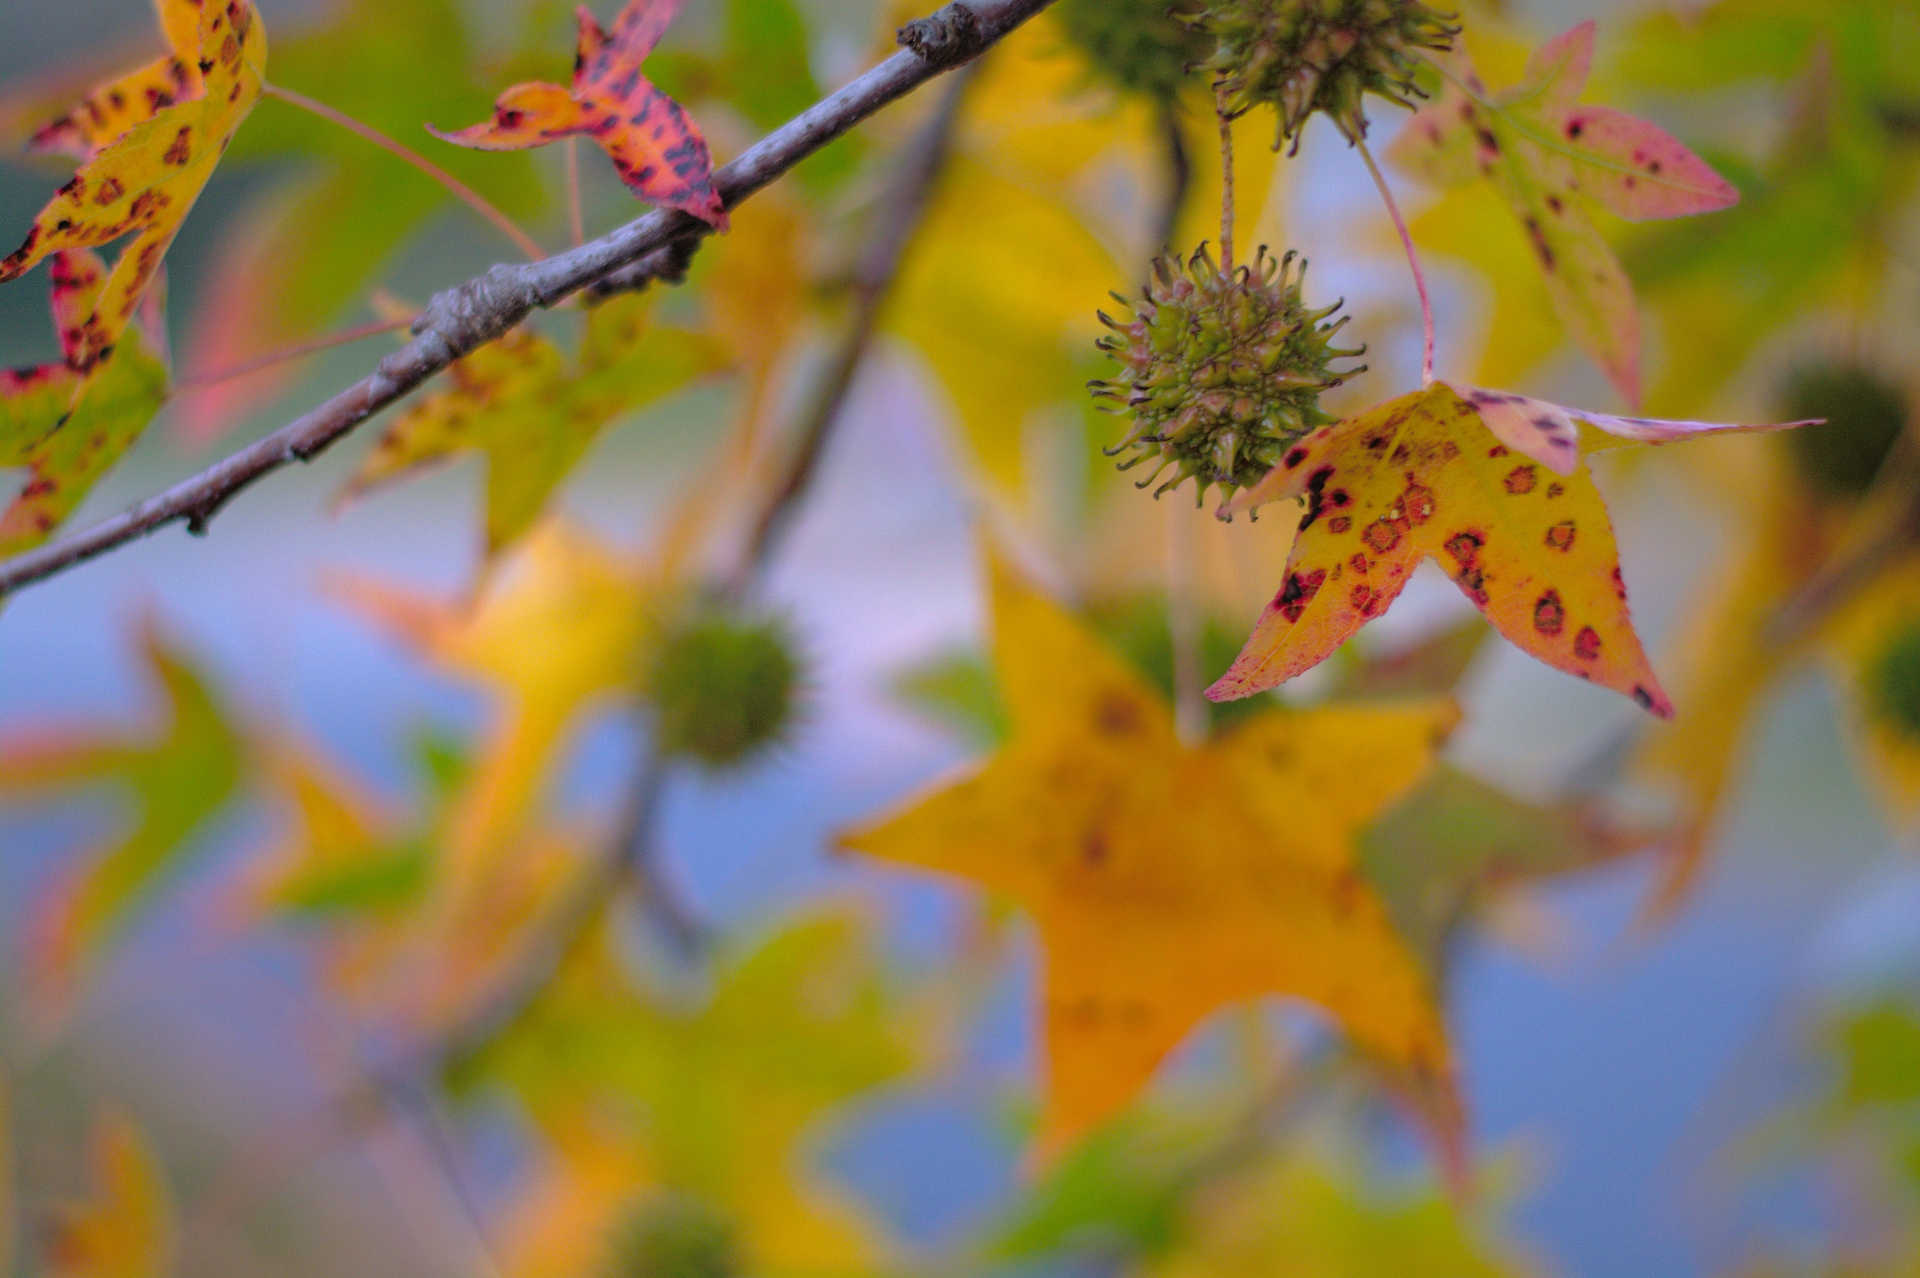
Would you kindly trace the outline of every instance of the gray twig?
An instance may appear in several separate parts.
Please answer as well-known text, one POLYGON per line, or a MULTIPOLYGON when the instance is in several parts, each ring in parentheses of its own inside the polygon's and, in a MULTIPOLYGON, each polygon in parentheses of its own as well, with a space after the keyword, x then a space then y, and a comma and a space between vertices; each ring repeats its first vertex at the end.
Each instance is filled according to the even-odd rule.
MULTIPOLYGON (((200 535, 225 504, 256 481, 296 461, 310 460, 466 354, 517 326, 536 308, 547 308, 673 244, 707 235, 706 225, 680 211, 656 209, 595 240, 535 263, 496 266, 473 280, 434 296, 417 321, 410 343, 382 359, 373 372, 287 425, 176 485, 88 529, 0 563, 0 596, 33 584, 178 521, 200 535)), ((1045 8, 1052 0, 957 0, 938 13, 901 30, 903 49, 769 134, 714 174, 714 185, 729 210, 882 108, 969 60, 1045 8)))

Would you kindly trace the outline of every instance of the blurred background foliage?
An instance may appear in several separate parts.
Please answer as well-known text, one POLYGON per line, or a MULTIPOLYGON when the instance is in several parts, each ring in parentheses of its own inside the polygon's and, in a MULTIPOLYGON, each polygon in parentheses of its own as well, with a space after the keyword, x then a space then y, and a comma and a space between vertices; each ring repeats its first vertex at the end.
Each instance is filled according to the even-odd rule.
MULTIPOLYGON (((1063 0, 965 81, 952 147, 805 505, 751 592, 733 581, 754 511, 780 473, 860 299, 862 247, 888 213, 899 158, 938 108, 938 85, 805 162, 699 253, 684 287, 650 290, 619 335, 564 311, 535 321, 543 358, 627 366, 676 333, 699 349, 590 408, 553 519, 500 537, 498 475, 464 463, 325 517, 369 446, 357 441, 250 494, 202 541, 144 543, 9 602, 0 636, 0 1271, 28 1274, 489 1274, 591 1278, 874 1275, 1903 1274, 1920 1271, 1920 886, 1911 821, 1920 798, 1920 11, 1876 0, 1466 5, 1467 46, 1490 83, 1509 84, 1539 39, 1590 16, 1603 23, 1591 98, 1659 120, 1741 188, 1731 211, 1651 226, 1602 219, 1643 306, 1648 412, 1744 420, 1825 415, 1819 433, 1714 439, 1604 466, 1638 614, 1681 715, 1659 726, 1500 647, 1444 580, 1420 578, 1391 617, 1279 697, 1212 707, 1211 730, 1273 704, 1452 692, 1467 715, 1438 769, 1363 836, 1361 870, 1443 993, 1469 1118, 1471 1171, 1450 1187, 1380 1075, 1300 1005, 1252 1004, 1214 1016, 1137 1106, 1054 1161, 1038 1161, 1033 935, 995 899, 831 853, 832 833, 1006 739, 1007 713, 987 650, 978 553, 984 527, 1169 698, 1182 644, 1218 674, 1273 586, 1291 521, 1221 526, 1180 498, 1151 504, 1099 453, 1119 432, 1086 401, 1101 299, 1137 288, 1153 249, 1219 235, 1212 105, 1165 26, 1102 27, 1121 0, 1063 0)), ((482 270, 504 246, 427 178, 270 99, 250 119, 170 259, 169 342, 177 374, 226 368, 482 270)), ((428 150, 421 127, 477 119, 501 84, 564 73, 572 15, 558 0, 267 0, 273 78, 428 150)), ((1372 369, 1328 400, 1351 410, 1413 384, 1420 329, 1392 232, 1345 141, 1319 120, 1285 164, 1259 115, 1239 123, 1237 238, 1305 250, 1317 289, 1346 297, 1372 369)), ((715 0, 690 5, 647 70, 697 117, 723 160, 882 53, 913 6, 855 0, 715 0)), ((1604 378, 1567 341, 1515 220, 1480 190, 1429 192, 1396 175, 1435 281, 1443 372, 1613 408, 1604 378)), ((80 514, 105 514, 275 425, 366 366, 365 346, 176 393, 157 428, 80 514)), ((16 141, 104 71, 146 56, 153 34, 137 0, 23 1, 0 17, 0 133, 16 141)), ((562 154, 485 155, 432 145, 431 157, 557 248, 568 236, 562 154)), ((0 289, 7 363, 52 355, 41 295, 0 289)), ((26 226, 58 172, 13 158, 0 171, 0 226, 26 226)), ((589 233, 632 215, 615 179, 584 166, 589 233)), ((509 441, 485 465, 527 484, 531 466, 509 441)), ((1404 116, 1372 110, 1382 142, 1404 116)))

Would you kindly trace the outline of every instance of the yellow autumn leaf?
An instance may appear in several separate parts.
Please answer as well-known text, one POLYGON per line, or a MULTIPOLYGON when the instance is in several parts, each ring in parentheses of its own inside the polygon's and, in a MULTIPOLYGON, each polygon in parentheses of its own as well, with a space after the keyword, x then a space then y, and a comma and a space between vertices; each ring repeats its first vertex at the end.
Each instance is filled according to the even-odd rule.
MULTIPOLYGON (((1417 782, 1457 715, 1450 702, 1274 712, 1204 745, 1184 746, 1175 736, 1169 708, 1123 661, 996 559, 992 563, 993 655, 1014 729, 1011 742, 979 770, 839 839, 845 847, 883 860, 963 878, 1014 899, 1034 916, 1044 955, 1042 1028, 1047 1070, 1039 1148, 1052 1155, 1125 1107, 1203 1018, 1232 1003, 1274 993, 1301 998, 1324 1009, 1363 1047, 1418 1081, 1429 1095, 1451 1096, 1447 1039, 1429 979, 1354 866, 1356 832, 1417 782)), ((1437 1118, 1447 1136, 1451 1103, 1437 1118)))
POLYGON ((625 972, 615 931, 605 924, 577 946, 548 990, 472 1067, 480 1077, 512 1087, 542 1135, 546 1155, 507 1233, 503 1261, 513 1278, 596 1274, 627 1215, 665 1197, 682 1196, 710 1206, 735 1232, 745 1273, 849 1273, 885 1254, 878 1226, 826 1178, 807 1166, 811 1135, 832 1111, 900 1074, 913 1060, 897 1004, 881 974, 869 926, 849 910, 832 910, 800 919, 717 961, 711 996, 692 1006, 658 999, 625 972))
POLYGON ((609 300, 589 312, 577 358, 569 359, 553 342, 525 328, 516 329, 455 363, 449 371, 451 386, 417 402, 389 424, 340 497, 349 500, 420 469, 472 450, 486 458, 485 551, 490 557, 513 545, 545 512, 558 490, 604 430, 629 413, 669 396, 723 366, 721 344, 700 332, 651 322, 652 298, 629 294, 609 300))
POLYGON ((662 569, 620 554, 585 532, 560 522, 538 528, 473 602, 439 601, 364 580, 342 580, 335 589, 347 602, 440 669, 488 688, 497 707, 481 744, 470 790, 448 833, 447 854, 455 877, 473 876, 531 819, 570 733, 589 711, 633 694, 643 671, 644 644, 652 626, 652 609, 665 580, 662 569))
MULTIPOLYGON (((40 212, 21 247, 0 261, 0 282, 15 279, 52 252, 103 246, 132 233, 88 313, 76 320, 80 333, 67 352, 68 364, 78 373, 87 374, 111 355, 180 227, 263 88, 266 56, 266 30, 251 0, 156 0, 156 9, 172 55, 100 88, 70 114, 35 136, 41 147, 70 151, 84 160, 79 170, 40 212)), ((85 390, 84 381, 74 392, 76 402, 85 390)))

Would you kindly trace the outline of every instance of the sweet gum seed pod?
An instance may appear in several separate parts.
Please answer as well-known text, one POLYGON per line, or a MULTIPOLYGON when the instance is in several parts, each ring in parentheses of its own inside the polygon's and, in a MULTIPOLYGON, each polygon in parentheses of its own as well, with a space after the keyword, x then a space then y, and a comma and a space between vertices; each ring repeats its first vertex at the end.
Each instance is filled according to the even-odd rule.
POLYGON ((655 735, 661 750, 718 770, 741 766, 784 738, 794 720, 802 686, 802 663, 788 626, 778 618, 742 616, 714 605, 701 605, 670 625, 649 671, 648 694, 655 711, 655 735))
POLYGON ((1171 12, 1171 0, 1062 0, 1056 9, 1067 38, 1083 53, 1096 75, 1123 90, 1165 102, 1174 99, 1193 67, 1205 59, 1213 42, 1171 12))
POLYGON ((1361 99, 1370 93, 1410 109, 1424 95, 1414 80, 1423 52, 1448 50, 1459 29, 1450 17, 1414 0, 1212 0, 1186 19, 1215 42, 1203 68, 1212 72, 1228 113, 1237 116, 1263 104, 1276 109, 1280 122, 1275 147, 1290 139, 1297 148, 1299 132, 1314 112, 1325 114, 1351 143, 1368 132, 1361 99))
POLYGON ((1915 618, 1890 633, 1867 663, 1863 672, 1863 685, 1868 713, 1903 738, 1920 744, 1920 618, 1915 618))
POLYGON ((1860 364, 1834 363, 1805 366, 1791 374, 1781 396, 1784 409, 1798 418, 1825 418, 1827 424, 1818 430, 1784 432, 1783 438, 1801 478, 1817 497, 1847 501, 1865 494, 1906 427, 1910 408, 1902 388, 1878 371, 1860 364))
POLYGON ((1153 469, 1138 487, 1156 486, 1155 497, 1193 478, 1198 505, 1209 488, 1219 486, 1223 499, 1265 477, 1293 442, 1332 418, 1319 408, 1319 396, 1365 368, 1336 368, 1334 362, 1363 354, 1364 348, 1341 349, 1332 342, 1347 320, 1332 318, 1342 303, 1310 310, 1301 296, 1306 262, 1292 251, 1277 260, 1262 246, 1253 264, 1224 273, 1203 245, 1185 261, 1173 255, 1157 259, 1137 304, 1114 295, 1129 311, 1123 319, 1099 312, 1099 320, 1112 331, 1098 345, 1121 366, 1115 378, 1089 383, 1106 410, 1131 418, 1130 434, 1107 451, 1124 471, 1147 463, 1153 469))
POLYGON ((680 1194, 659 1192, 632 1204, 616 1219, 601 1272, 602 1278, 739 1278, 745 1271, 739 1257, 737 1237, 731 1222, 703 1200, 680 1194))

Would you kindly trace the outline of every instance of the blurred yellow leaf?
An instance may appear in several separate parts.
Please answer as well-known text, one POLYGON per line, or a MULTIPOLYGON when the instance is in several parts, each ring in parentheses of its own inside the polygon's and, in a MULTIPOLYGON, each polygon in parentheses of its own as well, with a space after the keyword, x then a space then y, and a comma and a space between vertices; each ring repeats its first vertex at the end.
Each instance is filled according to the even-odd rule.
POLYGON ((455 363, 449 371, 452 386, 419 400, 389 424, 341 495, 343 501, 465 452, 478 451, 487 460, 485 550, 490 557, 512 546, 545 512, 555 494, 606 428, 638 409, 668 397, 723 365, 718 341, 694 330, 651 322, 652 299, 628 293, 590 310, 577 359, 570 360, 551 342, 525 328, 516 329, 455 363))
POLYGON ((365 580, 342 580, 335 589, 342 598, 439 668, 485 687, 497 708, 478 752, 473 783, 448 835, 449 874, 468 878, 532 818, 561 752, 586 713, 633 695, 644 670, 645 647, 665 570, 620 554, 583 530, 558 522, 540 527, 472 602, 437 601, 365 580))
POLYGON ((508 1249, 515 1275, 581 1273, 574 1263, 600 1254, 623 1208, 657 1190, 692 1195, 721 1211, 738 1229, 749 1272, 847 1272, 883 1253, 876 1227, 805 1163, 807 1137, 830 1111, 901 1074, 913 1060, 899 1003, 888 992, 867 926, 855 914, 836 912, 800 919, 746 951, 725 956, 713 974, 713 994, 692 1007, 648 995, 621 969, 614 932, 604 929, 577 948, 560 975, 510 1031, 472 1063, 471 1076, 515 1089, 550 1145, 531 1210, 518 1213, 508 1249), (564 1237, 557 1257, 543 1254, 546 1241, 564 1237))

